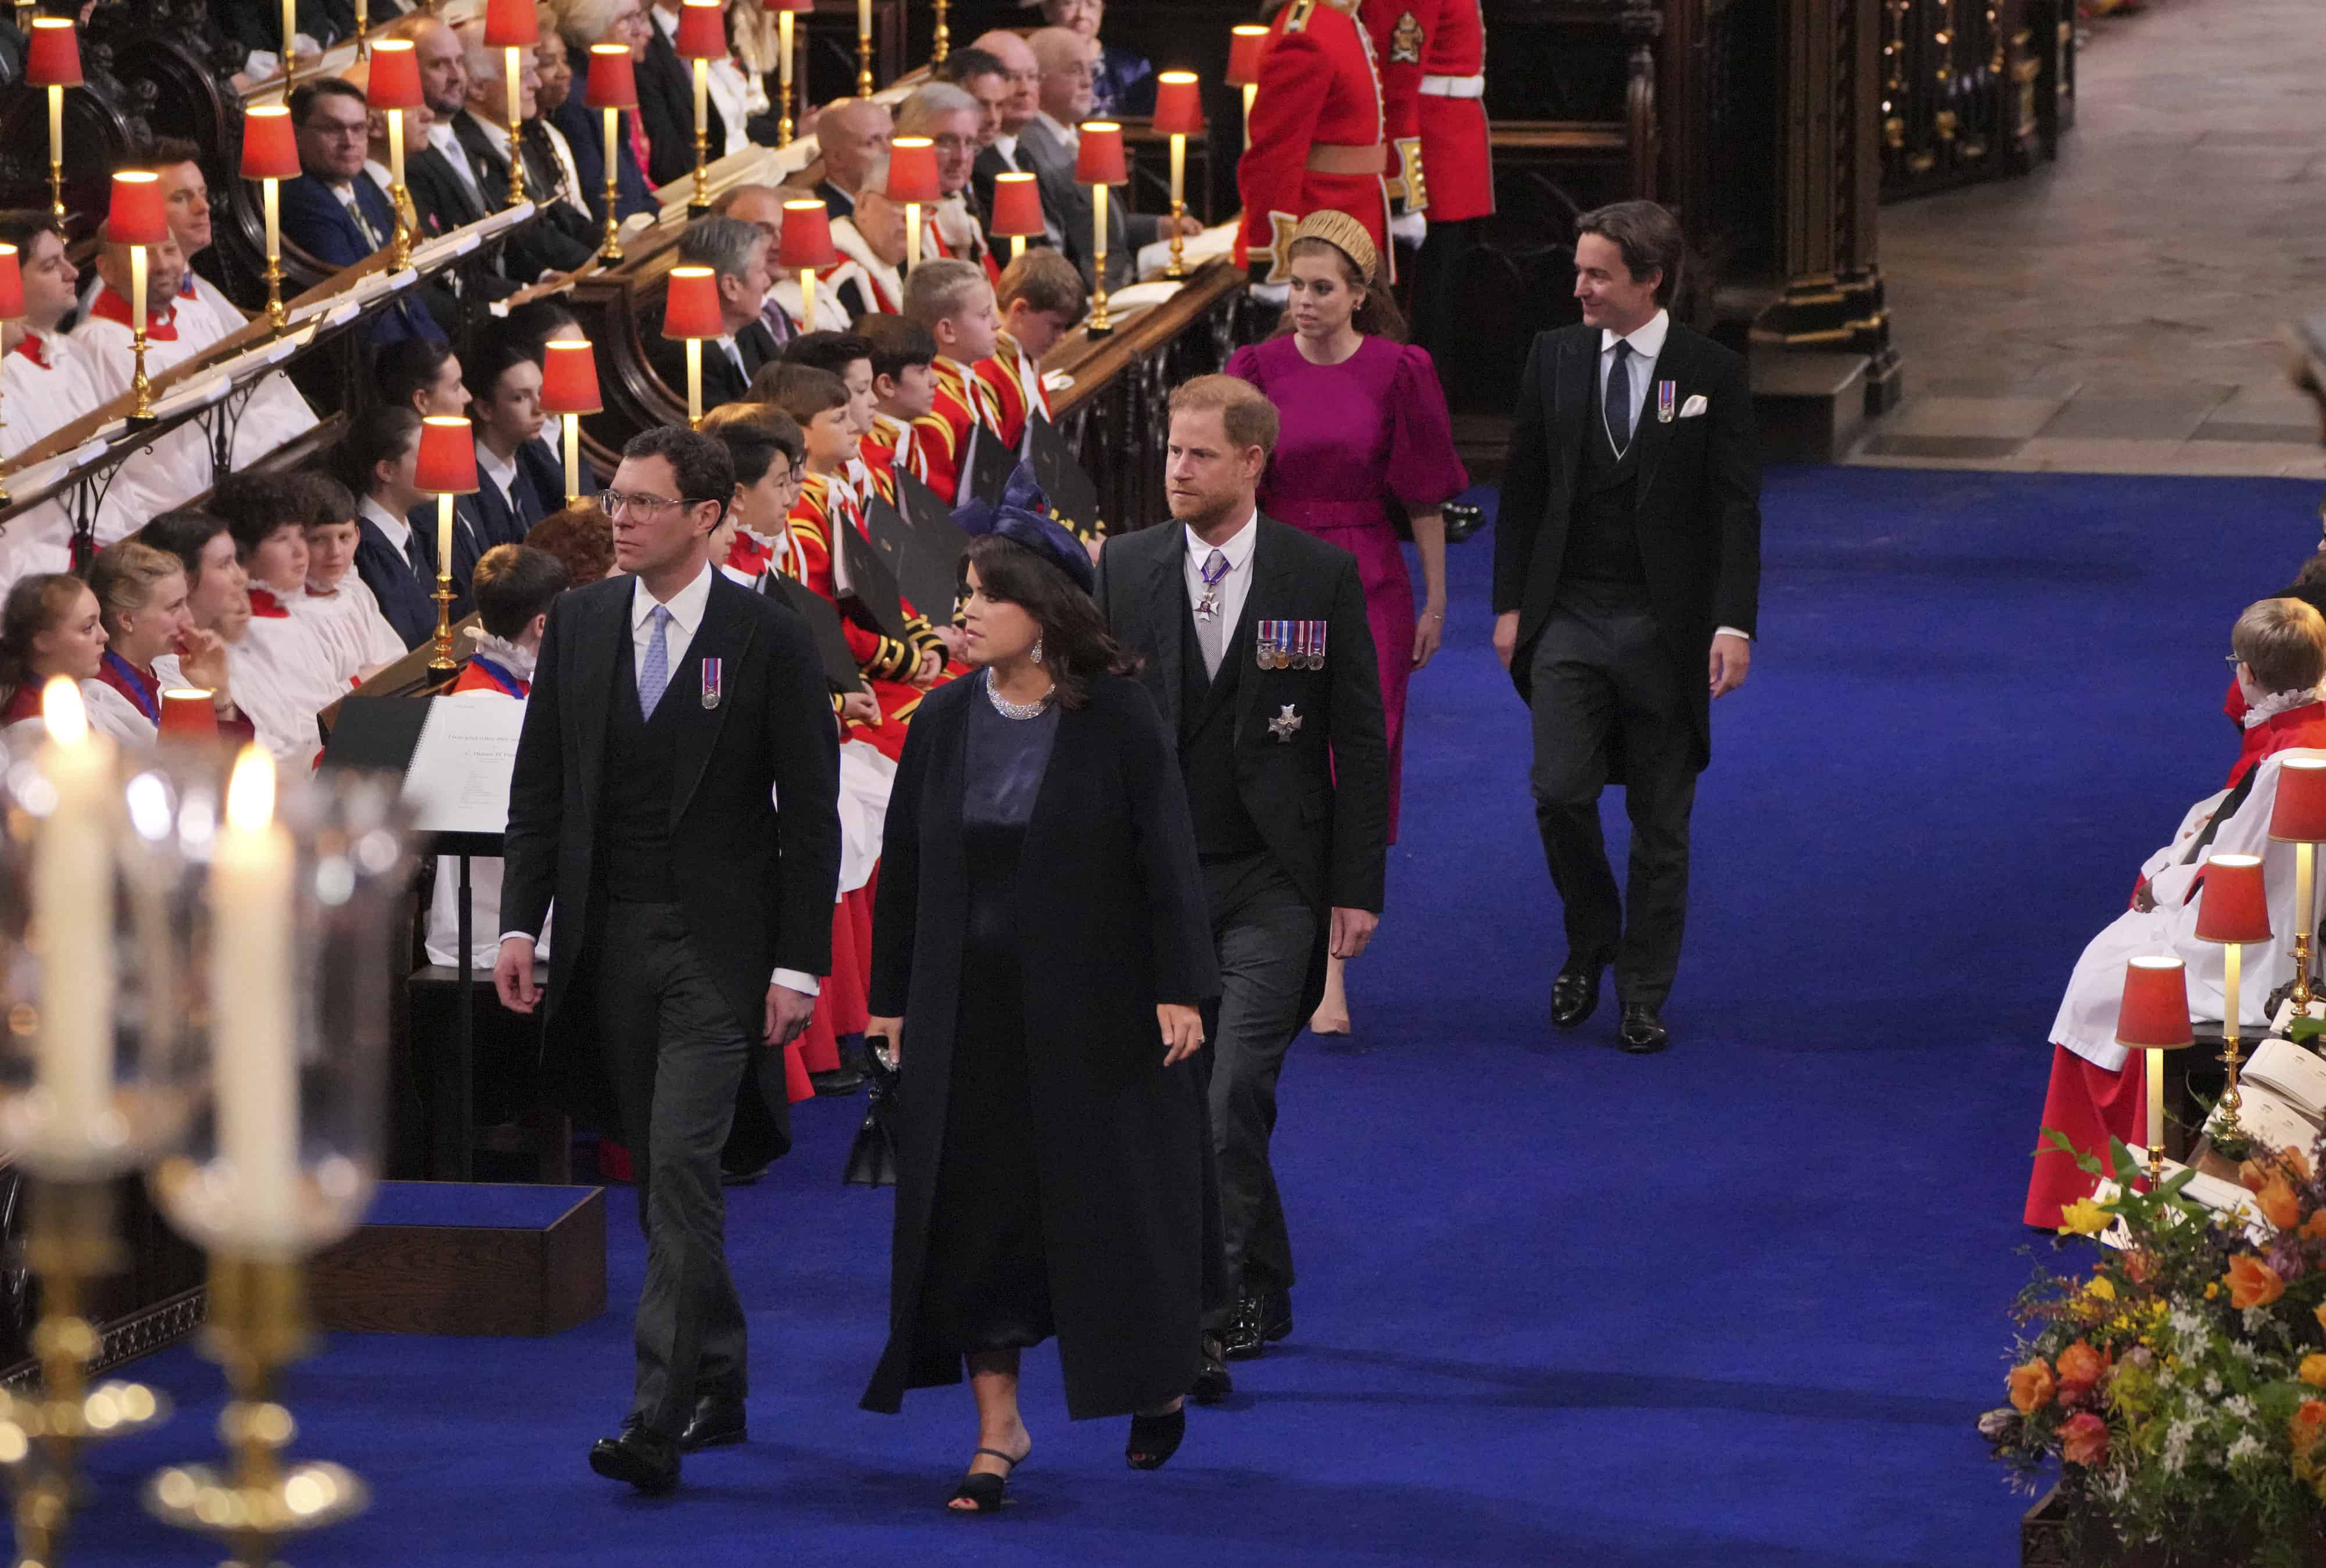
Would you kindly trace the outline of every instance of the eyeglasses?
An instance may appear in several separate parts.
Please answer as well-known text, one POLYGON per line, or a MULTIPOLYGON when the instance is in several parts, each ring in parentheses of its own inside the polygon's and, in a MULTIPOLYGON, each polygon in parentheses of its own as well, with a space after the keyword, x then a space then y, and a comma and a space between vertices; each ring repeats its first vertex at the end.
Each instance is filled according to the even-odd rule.
POLYGON ((974 145, 974 137, 957 135, 942 135, 934 138, 935 146, 949 153, 957 153, 968 150, 974 145))
POLYGON ((602 494, 602 503, 609 517, 618 516, 628 511, 645 515, 656 514, 675 506, 700 503, 701 497, 666 498, 647 494, 636 494, 608 490, 602 494))
POLYGON ((2240 655, 2233 652, 2224 656, 2225 660, 2233 669, 2246 662, 2240 655))

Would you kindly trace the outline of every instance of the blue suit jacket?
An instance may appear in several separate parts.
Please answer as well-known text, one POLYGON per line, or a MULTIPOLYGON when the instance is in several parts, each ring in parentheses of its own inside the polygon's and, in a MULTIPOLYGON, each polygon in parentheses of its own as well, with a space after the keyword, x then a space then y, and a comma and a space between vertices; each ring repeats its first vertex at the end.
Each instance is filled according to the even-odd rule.
POLYGON ((386 618, 408 648, 417 647, 433 636, 436 617, 430 585, 424 583, 404 555, 368 517, 359 518, 360 531, 355 564, 359 579, 371 589, 386 618))
MULTIPOLYGON (((280 186, 281 229, 284 237, 335 272, 362 262, 374 253, 375 247, 334 193, 320 181, 304 176, 280 186)), ((368 337, 374 344, 387 344, 417 335, 441 343, 446 337, 429 313, 406 298, 371 320, 368 337)), ((352 182, 356 202, 378 235, 392 235, 395 227, 393 209, 387 198, 368 176, 358 175, 352 182)))
MULTIPOLYGON (((582 193, 600 226, 604 220, 603 113, 590 109, 586 104, 587 51, 570 54, 573 73, 572 84, 563 103, 548 117, 566 136, 583 188, 582 193)), ((626 135, 618 135, 617 218, 625 218, 636 213, 656 213, 660 210, 633 155, 626 135)))

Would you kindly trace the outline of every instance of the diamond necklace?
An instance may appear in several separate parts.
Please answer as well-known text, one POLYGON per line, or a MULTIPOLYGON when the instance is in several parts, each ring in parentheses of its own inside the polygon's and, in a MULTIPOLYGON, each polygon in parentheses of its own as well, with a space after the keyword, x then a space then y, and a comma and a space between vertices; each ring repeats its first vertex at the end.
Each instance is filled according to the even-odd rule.
POLYGON ((1003 698, 994 682, 990 666, 983 673, 983 685, 985 693, 995 710, 1006 719, 1021 721, 1037 719, 1050 707, 1056 695, 1055 687, 1037 700, 1029 703, 1017 703, 1003 698))

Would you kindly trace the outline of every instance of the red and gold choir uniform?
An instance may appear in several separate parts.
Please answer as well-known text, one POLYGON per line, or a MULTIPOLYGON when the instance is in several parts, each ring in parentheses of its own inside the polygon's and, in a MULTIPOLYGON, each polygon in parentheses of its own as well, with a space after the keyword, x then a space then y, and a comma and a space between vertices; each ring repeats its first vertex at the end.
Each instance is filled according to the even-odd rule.
POLYGON ((996 354, 972 366, 974 376, 982 383, 999 417, 996 428, 1012 450, 1020 449, 1031 412, 1038 412, 1047 419, 1052 413, 1037 361, 1028 356, 1008 332, 998 335, 996 354))
POLYGON ((940 356, 932 366, 936 384, 931 412, 913 422, 914 443, 917 455, 914 471, 949 506, 954 504, 959 486, 959 465, 967 453, 972 430, 980 423, 999 434, 1001 429, 1000 413, 993 405, 990 390, 974 373, 956 361, 940 356))
POLYGON ((1383 257, 1391 255, 1382 92, 1370 38, 1354 15, 1358 0, 1292 0, 1277 14, 1261 67, 1247 147, 1238 166, 1238 183, 1245 217, 1242 240, 1251 265, 1267 267, 1266 282, 1288 281, 1289 240, 1301 218, 1322 208, 1344 211, 1363 224, 1383 257))
POLYGON ((1403 211, 1427 210, 1432 223, 1456 222, 1488 216, 1494 211, 1489 126, 1483 105, 1485 34, 1478 0, 1363 0, 1363 17, 1380 69, 1391 153, 1390 179, 1392 194, 1403 196, 1403 211))
POLYGON ((897 502, 896 469, 900 461, 906 471, 926 481, 917 464, 917 447, 912 425, 889 414, 874 413, 874 429, 859 440, 860 458, 871 477, 874 487, 883 499, 893 505, 897 502))

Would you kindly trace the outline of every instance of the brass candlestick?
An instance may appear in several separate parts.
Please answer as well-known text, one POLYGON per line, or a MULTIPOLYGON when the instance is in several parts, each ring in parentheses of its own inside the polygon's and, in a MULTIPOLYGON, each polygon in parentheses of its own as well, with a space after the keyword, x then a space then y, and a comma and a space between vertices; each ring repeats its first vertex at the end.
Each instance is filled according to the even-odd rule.
POLYGON ((935 0, 935 23, 932 61, 942 63, 947 59, 949 49, 948 0, 935 0))
POLYGON ((149 424, 155 419, 146 364, 148 343, 147 323, 150 254, 145 245, 129 246, 132 264, 133 292, 133 346, 134 366, 132 387, 135 402, 130 422, 133 425, 149 424))
POLYGON ((2235 1137, 2243 1136, 2237 1114, 2242 1103, 2239 1092, 2239 1022, 2243 944, 2232 942, 2224 945, 2225 983, 2224 1061, 2226 1072, 2225 1089, 2219 1103, 2223 1132, 2235 1137))
POLYGON ((2308 841, 2296 842, 2297 895, 2295 914, 2296 920, 2293 954, 2297 969, 2290 998, 2298 1015, 2305 1014, 2314 998, 2310 978, 2314 904, 2313 886, 2315 845, 2308 841))
POLYGON ((521 125, 521 49, 516 45, 506 48, 507 129, 510 140, 510 155, 507 205, 514 209, 526 199, 522 159, 521 125))
POLYGON ((794 14, 787 8, 777 12, 779 63, 778 70, 778 146, 786 146, 795 139, 795 121, 793 112, 793 80, 795 70, 794 14))
POLYGON ((80 1313, 88 1281, 118 1272, 127 1259, 115 1234, 114 1192, 107 1181, 35 1180, 26 1258, 41 1280, 42 1317, 32 1340, 42 1369, 42 1389, 33 1396, 0 1396, 0 1457, 16 1470, 15 1526, 20 1564, 57 1563, 78 1489, 77 1467, 80 1449, 86 1443, 145 1429, 166 1418, 168 1406, 152 1389, 116 1380, 88 1389, 86 1369, 99 1349, 98 1334, 80 1313))
POLYGON ((1094 182, 1092 186, 1093 208, 1093 288, 1091 311, 1084 328, 1086 337, 1094 338, 1110 335, 1113 329, 1108 307, 1108 295, 1105 283, 1108 227, 1107 214, 1108 185, 1094 182))
POLYGON ((861 18, 859 35, 859 63, 858 97, 870 98, 875 91, 873 64, 873 40, 868 10, 860 14, 861 18))
POLYGON ((448 561, 440 561, 437 576, 437 587, 433 596, 438 607, 438 617, 429 669, 432 675, 444 676, 452 674, 458 667, 454 657, 451 611, 454 596, 448 561))
POLYGON ((618 264, 624 258, 619 237, 619 228, 617 211, 619 197, 618 133, 619 109, 608 108, 603 111, 605 217, 603 236, 599 260, 608 265, 618 264))
POLYGON ((708 60, 698 59, 693 61, 695 94, 694 163, 693 173, 693 193, 689 204, 690 217, 698 217, 709 213, 712 204, 707 174, 708 136, 707 127, 708 60))
POLYGON ((271 1259, 213 1251, 203 1351, 224 1368, 234 1398, 221 1414, 219 1429, 232 1453, 231 1478, 207 1465, 175 1466, 159 1472, 145 1488, 147 1508, 167 1523, 222 1536, 230 1544, 231 1562, 245 1568, 274 1568, 275 1547, 284 1536, 347 1517, 366 1507, 368 1491, 360 1479, 337 1464, 312 1461, 286 1467, 281 1455, 297 1430, 290 1413, 274 1398, 281 1369, 306 1354, 310 1339, 304 1304, 304 1261, 271 1259))
POLYGON ((51 196, 51 227, 60 238, 65 237, 67 227, 67 210, 61 198, 62 109, 63 88, 58 85, 47 88, 51 140, 50 179, 51 196))

